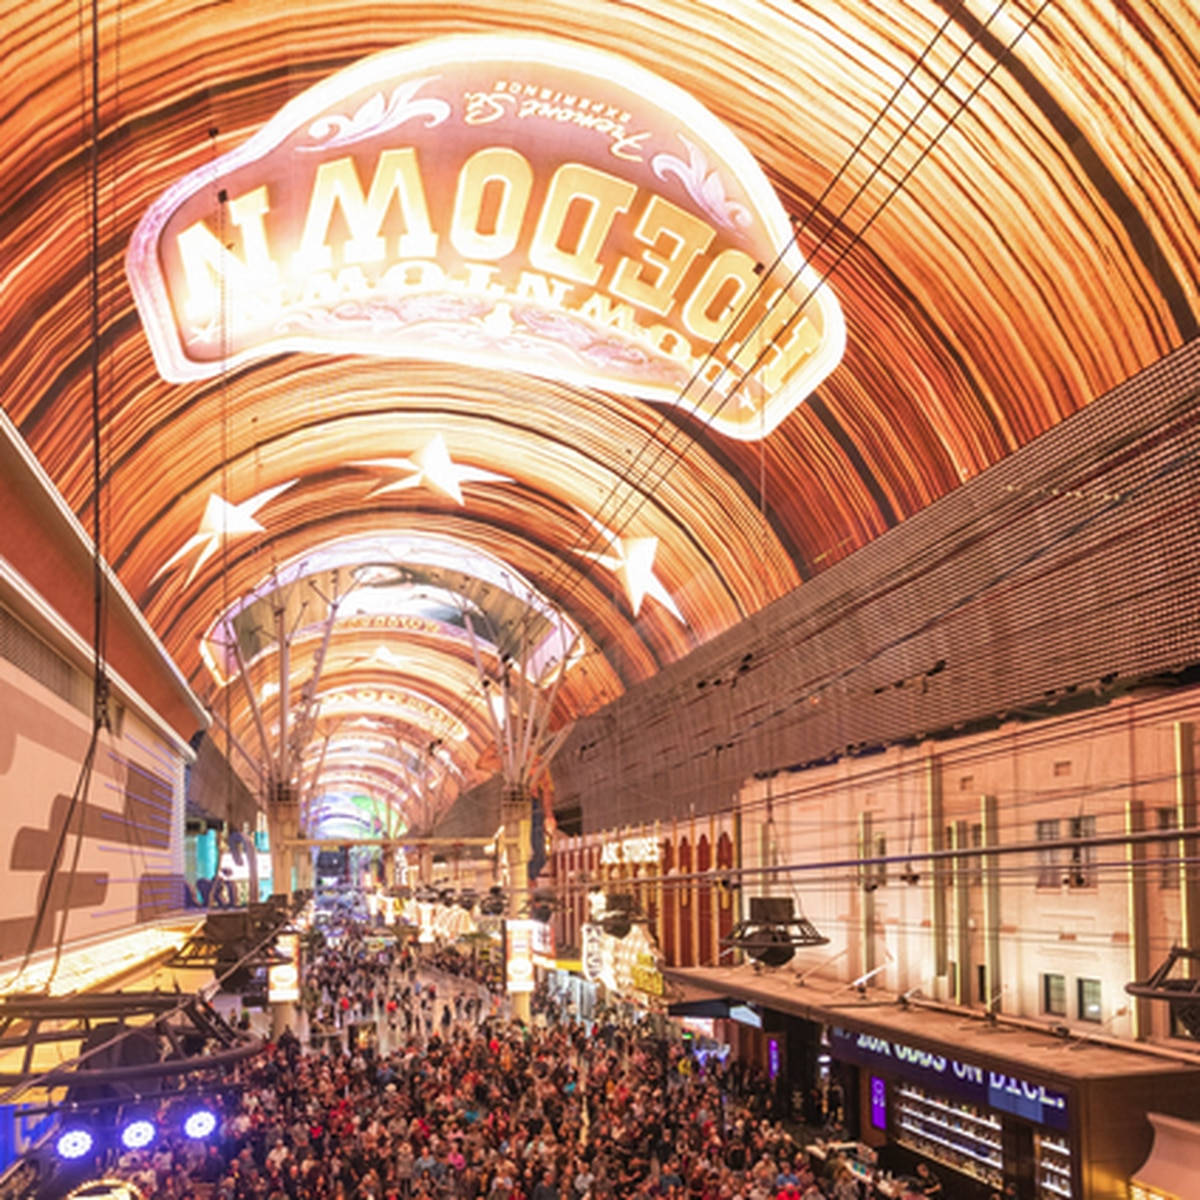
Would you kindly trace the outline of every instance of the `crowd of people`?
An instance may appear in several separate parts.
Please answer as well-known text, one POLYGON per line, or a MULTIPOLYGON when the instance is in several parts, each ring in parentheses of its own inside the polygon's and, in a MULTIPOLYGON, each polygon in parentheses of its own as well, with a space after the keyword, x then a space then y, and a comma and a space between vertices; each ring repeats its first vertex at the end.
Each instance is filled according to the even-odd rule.
POLYGON ((450 950, 432 951, 422 960, 415 947, 371 949, 361 930, 347 929, 309 965, 304 995, 305 1041, 289 1030, 226 1079, 219 1130, 208 1146, 180 1139, 124 1154, 112 1167, 151 1200, 625 1200, 639 1197, 708 1200, 860 1200, 859 1184, 842 1163, 816 1180, 800 1147, 771 1109, 771 1090, 753 1066, 694 1054, 686 1043, 651 1035, 648 1027, 622 1023, 614 1016, 586 1024, 560 1012, 555 1022, 539 1017, 530 1025, 506 1019, 501 996, 480 983, 471 960, 450 950))

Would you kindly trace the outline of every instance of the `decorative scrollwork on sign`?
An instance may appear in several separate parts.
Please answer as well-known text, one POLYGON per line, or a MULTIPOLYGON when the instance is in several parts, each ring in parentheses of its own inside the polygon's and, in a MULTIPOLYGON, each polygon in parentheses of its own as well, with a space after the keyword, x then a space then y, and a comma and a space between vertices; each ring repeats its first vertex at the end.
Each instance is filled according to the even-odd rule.
POLYGON ((443 100, 434 98, 414 99, 416 92, 437 76, 408 81, 397 87, 386 102, 382 92, 375 93, 350 116, 336 114, 323 116, 309 125, 308 134, 318 144, 297 146, 300 151, 316 151, 345 146, 396 128, 412 119, 424 118, 425 127, 433 127, 445 121, 451 114, 450 104, 443 100))
POLYGON ((670 175, 675 175, 683 185, 694 202, 712 219, 724 228, 737 232, 750 226, 753 218, 746 206, 728 198, 723 180, 718 170, 709 170, 708 161, 700 148, 682 135, 677 134, 689 153, 687 164, 677 156, 665 154, 656 155, 651 164, 656 176, 664 180, 670 175))

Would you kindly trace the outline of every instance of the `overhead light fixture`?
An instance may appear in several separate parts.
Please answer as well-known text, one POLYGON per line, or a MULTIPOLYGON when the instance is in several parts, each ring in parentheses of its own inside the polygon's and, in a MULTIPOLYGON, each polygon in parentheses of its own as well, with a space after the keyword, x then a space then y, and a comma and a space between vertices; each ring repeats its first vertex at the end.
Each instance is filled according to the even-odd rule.
POLYGON ((605 898, 605 909, 600 921, 603 932, 611 937, 619 939, 626 937, 631 930, 634 922, 639 919, 645 920, 637 910, 633 895, 629 893, 608 893, 605 898))
POLYGON ((126 1149, 135 1150, 144 1148, 154 1141, 157 1131, 154 1122, 144 1115, 139 1114, 127 1119, 120 1128, 120 1142, 126 1149))
POLYGON ((750 918, 737 923, 727 937, 720 939, 723 946, 740 949, 758 964, 769 967, 783 966, 793 958, 797 948, 825 945, 830 940, 819 933, 806 917, 795 915, 791 897, 760 897, 750 897, 750 918))
POLYGON ((76 1161, 91 1153, 96 1143, 95 1135, 89 1127, 75 1122, 66 1126, 58 1135, 55 1141, 55 1152, 59 1158, 68 1161, 76 1161))
POLYGON ((215 1130, 217 1123, 216 1115, 208 1108, 199 1108, 189 1113, 183 1124, 183 1131, 186 1136, 194 1140, 201 1140, 208 1137, 215 1130))

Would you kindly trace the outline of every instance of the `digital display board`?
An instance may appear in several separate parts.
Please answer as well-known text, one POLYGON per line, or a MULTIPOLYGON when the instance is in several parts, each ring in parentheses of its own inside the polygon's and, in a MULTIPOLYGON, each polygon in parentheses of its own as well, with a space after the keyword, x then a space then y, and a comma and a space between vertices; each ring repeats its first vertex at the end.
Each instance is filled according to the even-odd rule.
POLYGON ((129 246, 127 272, 159 372, 174 383, 214 377, 245 362, 290 350, 420 358, 532 373, 683 407, 727 437, 757 441, 777 426, 840 362, 845 340, 843 317, 831 290, 803 260, 782 206, 755 159, 725 126, 687 93, 617 55, 553 39, 483 35, 441 39, 378 54, 353 64, 294 98, 248 141, 169 188, 144 215, 129 246))

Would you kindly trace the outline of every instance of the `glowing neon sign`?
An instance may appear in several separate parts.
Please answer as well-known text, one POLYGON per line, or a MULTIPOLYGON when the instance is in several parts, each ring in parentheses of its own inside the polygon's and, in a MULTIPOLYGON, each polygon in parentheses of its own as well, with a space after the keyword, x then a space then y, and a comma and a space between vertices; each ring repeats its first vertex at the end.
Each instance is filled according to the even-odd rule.
POLYGON ((126 258, 130 281, 161 374, 174 382, 217 376, 224 368, 283 351, 339 352, 429 359, 530 372, 685 408, 727 436, 753 441, 769 432, 837 366, 845 340, 839 304, 795 248, 786 214, 757 163, 730 131, 688 94, 620 57, 547 38, 477 36, 442 39, 382 53, 356 63, 293 99, 249 141, 170 188, 140 221, 126 258))

